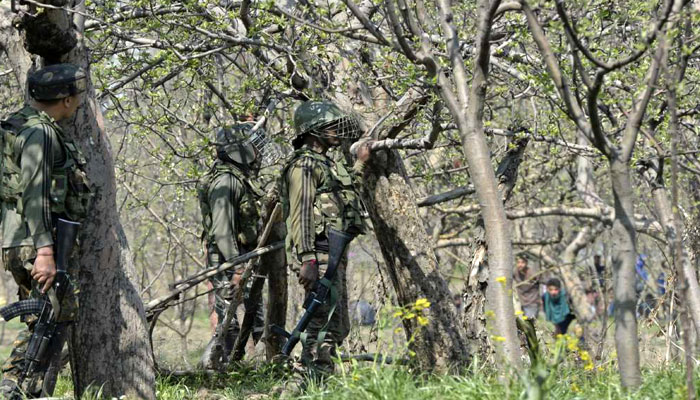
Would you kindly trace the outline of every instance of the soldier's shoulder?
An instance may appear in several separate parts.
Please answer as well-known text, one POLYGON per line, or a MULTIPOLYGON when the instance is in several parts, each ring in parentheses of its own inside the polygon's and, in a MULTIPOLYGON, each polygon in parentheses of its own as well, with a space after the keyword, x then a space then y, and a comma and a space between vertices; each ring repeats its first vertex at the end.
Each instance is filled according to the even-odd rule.
POLYGON ((245 185, 244 184, 243 178, 236 173, 232 170, 228 169, 217 169, 209 180, 209 189, 210 191, 216 188, 221 187, 233 187, 241 185, 245 185))
POLYGON ((29 106, 26 106, 14 113, 9 121, 14 121, 14 123, 18 128, 18 133, 24 136, 29 136, 37 133, 53 135, 57 133, 60 129, 54 120, 44 112, 35 109, 29 106))

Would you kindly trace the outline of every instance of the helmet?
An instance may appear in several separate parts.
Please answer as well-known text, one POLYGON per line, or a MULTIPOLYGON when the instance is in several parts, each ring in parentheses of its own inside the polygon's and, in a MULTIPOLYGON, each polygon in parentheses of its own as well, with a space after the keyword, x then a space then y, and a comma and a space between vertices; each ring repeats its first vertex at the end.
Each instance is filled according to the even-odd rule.
POLYGON ((59 100, 85 91, 87 87, 87 77, 84 71, 79 67, 72 64, 65 63, 50 65, 37 71, 30 75, 27 82, 30 95, 34 99, 38 101, 44 101, 59 100))
POLYGON ((267 137, 264 129, 258 128, 253 132, 254 122, 240 122, 229 128, 224 128, 218 131, 216 139, 217 153, 217 157, 222 160, 236 163, 246 167, 257 167, 266 166, 274 163, 279 156, 274 150, 271 145, 271 140, 267 137))
POLYGON ((355 139, 359 138, 361 131, 359 121, 357 117, 351 113, 343 112, 339 107, 332 103, 327 101, 307 101, 300 105, 296 110, 294 116, 294 124, 298 137, 294 140, 297 141, 304 135, 309 134, 317 137, 324 138, 336 137, 343 139, 355 139))

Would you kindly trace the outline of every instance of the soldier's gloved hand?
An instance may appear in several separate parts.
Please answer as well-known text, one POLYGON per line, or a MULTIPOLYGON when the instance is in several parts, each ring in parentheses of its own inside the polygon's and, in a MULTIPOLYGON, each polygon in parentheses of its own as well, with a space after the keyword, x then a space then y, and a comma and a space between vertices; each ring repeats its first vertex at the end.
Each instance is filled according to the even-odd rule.
POLYGON ((314 259, 306 261, 305 260, 302 264, 299 275, 299 282, 307 291, 311 289, 318 279, 319 275, 318 261, 314 259))
POLYGON ((31 272, 32 278, 42 285, 41 292, 44 293, 51 287, 56 274, 56 266, 53 252, 51 248, 44 247, 37 250, 37 256, 34 262, 33 268, 31 272))

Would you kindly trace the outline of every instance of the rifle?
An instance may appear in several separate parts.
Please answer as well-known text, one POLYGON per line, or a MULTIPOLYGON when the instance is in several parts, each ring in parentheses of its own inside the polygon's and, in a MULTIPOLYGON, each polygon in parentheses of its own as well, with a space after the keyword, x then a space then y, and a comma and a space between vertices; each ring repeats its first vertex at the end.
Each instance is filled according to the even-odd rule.
POLYGON ((272 326, 272 330, 276 333, 287 338, 281 353, 288 358, 295 346, 300 341, 301 335, 306 329, 311 320, 321 305, 325 303, 330 293, 331 285, 343 256, 348 245, 356 235, 350 233, 337 230, 330 228, 328 233, 329 251, 329 256, 328 265, 324 276, 315 283, 313 288, 305 300, 304 305, 305 312, 291 333, 278 326, 272 326))
POLYGON ((284 240, 280 240, 269 245, 238 256, 220 265, 203 270, 170 285, 173 289, 167 294, 151 301, 145 305, 147 320, 150 321, 162 311, 168 307, 168 303, 179 298, 181 294, 202 282, 222 272, 227 271, 249 260, 264 254, 284 248, 285 244, 284 240))
POLYGON ((61 311, 61 301, 71 285, 69 277, 66 270, 69 257, 76 240, 80 223, 62 219, 58 219, 56 227, 56 275, 51 289, 40 298, 24 300, 16 302, 0 309, 0 315, 7 321, 19 316, 32 314, 38 316, 25 353, 25 360, 18 384, 21 388, 23 381, 36 372, 45 371, 49 365, 48 359, 45 355, 52 345, 52 338, 59 336, 57 318, 61 311))

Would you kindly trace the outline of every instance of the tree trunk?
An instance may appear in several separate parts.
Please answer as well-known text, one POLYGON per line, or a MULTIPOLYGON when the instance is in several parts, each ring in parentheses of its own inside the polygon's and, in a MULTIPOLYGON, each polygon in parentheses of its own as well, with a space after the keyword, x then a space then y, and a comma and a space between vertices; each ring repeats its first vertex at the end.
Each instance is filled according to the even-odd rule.
MULTIPOLYGON (((488 260, 486 259, 487 249, 483 219, 479 218, 475 231, 475 238, 471 269, 465 286, 464 303, 464 315, 463 319, 469 339, 472 343, 472 353, 478 352, 482 359, 487 359, 493 350, 488 333, 488 320, 486 316, 486 301, 489 275, 490 276, 488 260)), ((502 200, 505 206, 517 182, 518 170, 528 143, 529 139, 520 139, 508 144, 509 149, 497 168, 498 189, 502 200)))
POLYGON ((612 259, 614 294, 615 341, 622 384, 626 387, 638 387, 641 383, 639 344, 637 333, 636 306, 637 298, 635 287, 636 271, 635 266, 637 254, 636 249, 636 233, 634 227, 634 219, 633 192, 629 168, 626 162, 618 158, 611 158, 609 162, 611 182, 614 197, 615 215, 612 228, 612 259))
MULTIPOLYGON (((73 365, 74 389, 77 396, 82 395, 89 387, 107 397, 118 397, 124 395, 131 398, 155 399, 155 378, 143 304, 132 282, 135 277, 131 254, 119 218, 116 205, 116 189, 111 148, 105 131, 103 118, 91 82, 84 101, 73 119, 61 123, 67 135, 72 138, 87 158, 86 172, 96 194, 89 215, 81 227, 80 242, 80 303, 79 318, 72 328, 71 344, 73 365)), ((23 22, 27 33, 24 47, 34 51, 48 62, 69 62, 82 66, 89 74, 88 51, 81 40, 70 50, 70 40, 80 36, 80 21, 77 29, 65 12, 60 10, 45 10, 36 18, 25 16, 23 22), (65 49, 70 51, 57 53, 57 49, 65 49)), ((23 85, 28 72, 27 67, 28 52, 22 56, 19 46, 3 43, 2 48, 15 53, 8 55, 11 60, 22 60, 12 67, 23 85)))
MULTIPOLYGON (((485 235, 488 252, 487 308, 491 311, 496 348, 502 352, 502 358, 515 368, 519 366, 521 353, 515 323, 512 293, 513 260, 510 225, 507 219, 502 195, 491 163, 490 152, 484 132, 483 117, 488 79, 490 29, 493 9, 500 1, 478 0, 477 5, 478 18, 473 76, 466 94, 467 82, 459 79, 461 74, 456 74, 455 79, 461 107, 456 108, 453 103, 450 109, 459 129, 464 153, 468 163, 471 176, 478 198, 485 229, 485 235), (461 114, 466 107, 466 116, 461 114)), ((456 47, 457 42, 447 48, 452 54, 452 67, 463 69, 463 64, 459 66, 454 65, 460 61, 454 53, 458 51, 456 47)), ((451 20, 451 16, 442 20, 451 20)), ((443 5, 443 12, 447 8, 443 5)))
POLYGON ((576 236, 574 240, 567 246, 562 255, 563 267, 559 268, 559 273, 563 280, 572 301, 573 308, 577 318, 582 324, 590 322, 595 318, 595 312, 591 309, 586 296, 584 284, 577 272, 575 267, 576 263, 576 258, 580 250, 590 244, 592 240, 591 227, 584 227, 576 236))
POLYGON ((415 318, 402 320, 408 338, 415 334, 415 341, 411 344, 417 363, 426 370, 436 368, 462 368, 468 365, 469 355, 464 333, 459 324, 447 284, 440 273, 438 263, 415 202, 416 197, 410 185, 401 158, 396 150, 374 152, 366 181, 364 197, 385 262, 382 266, 384 270, 384 275, 389 277, 395 290, 398 304, 404 306, 414 304, 418 298, 425 297, 431 303, 428 316, 429 322, 428 326, 420 327, 415 318))
POLYGON ((5 52, 16 80, 22 90, 22 93, 26 93, 26 81, 27 73, 30 69, 32 65, 32 60, 29 54, 23 46, 23 41, 19 31, 13 25, 15 15, 8 9, 0 8, 0 50, 5 52))
MULTIPOLYGON (((661 166, 657 163, 644 171, 644 176, 647 180, 650 186, 655 208, 658 218, 666 233, 666 237, 672 254, 674 254, 674 241, 679 240, 683 241, 683 237, 677 237, 680 233, 676 228, 675 220, 670 196, 667 188, 664 182, 661 166)), ((690 245, 682 246, 683 252, 681 267, 677 272, 687 284, 686 295, 685 295, 689 312, 691 316, 696 331, 700 336, 700 289, 698 282, 696 273, 691 263, 691 258, 686 252, 686 248, 693 252, 693 242, 694 238, 692 228, 686 230, 686 235, 690 240, 690 245)))
MULTIPOLYGON (((273 324, 282 327, 286 326, 286 317, 288 296, 287 293, 287 266, 286 253, 284 248, 261 256, 261 263, 267 266, 268 270, 267 274, 268 284, 268 303, 266 315, 265 330, 265 339, 266 357, 269 362, 273 357, 279 354, 286 338, 274 333, 270 329, 273 324)), ((272 242, 284 239, 286 231, 284 223, 277 223, 271 232, 269 242, 272 242)))

